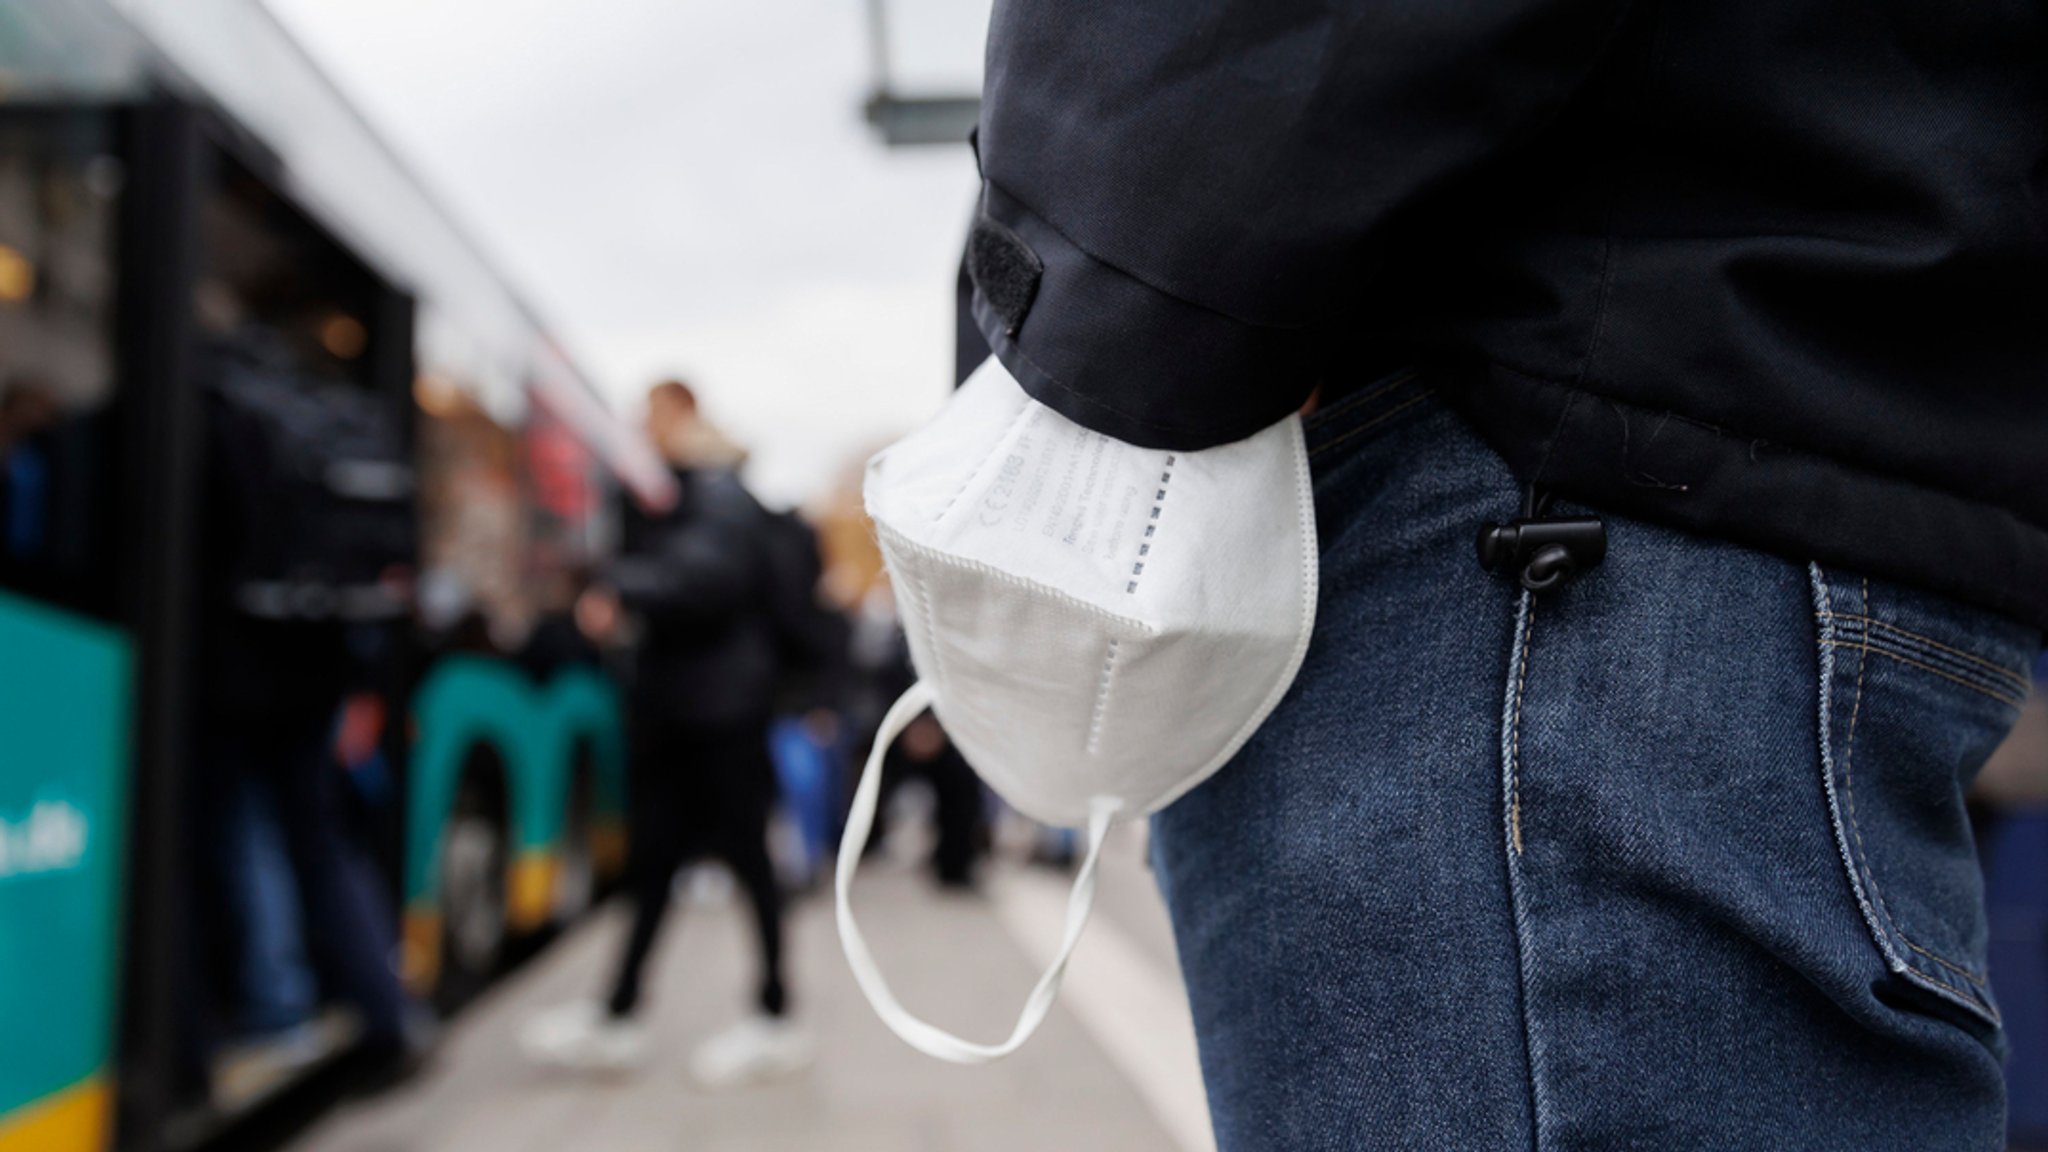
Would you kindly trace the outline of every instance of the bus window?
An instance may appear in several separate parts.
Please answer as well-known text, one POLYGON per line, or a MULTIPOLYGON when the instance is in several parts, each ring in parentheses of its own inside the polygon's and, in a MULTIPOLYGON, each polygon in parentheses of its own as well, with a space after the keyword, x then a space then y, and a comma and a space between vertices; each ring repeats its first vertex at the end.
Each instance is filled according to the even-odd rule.
POLYGON ((110 412, 116 389, 113 336, 115 238, 123 168, 113 154, 113 117, 102 113, 12 108, 0 110, 0 587, 103 617, 114 612, 115 518, 110 511, 120 459, 110 412))

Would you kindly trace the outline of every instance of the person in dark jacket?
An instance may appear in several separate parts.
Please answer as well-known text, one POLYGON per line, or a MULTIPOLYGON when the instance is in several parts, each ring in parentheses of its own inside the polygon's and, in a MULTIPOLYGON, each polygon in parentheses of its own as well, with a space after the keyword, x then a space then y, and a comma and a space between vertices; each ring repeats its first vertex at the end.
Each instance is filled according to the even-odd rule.
MULTIPOLYGON (((869 855, 880 852, 889 835, 891 798, 905 782, 919 778, 931 788, 933 804, 933 841, 928 863, 940 888, 971 892, 976 886, 976 863, 988 847, 989 835, 985 797, 979 779, 930 709, 914 719, 884 753, 881 792, 866 851, 869 855)), ((849 647, 854 713, 859 716, 854 761, 865 762, 889 705, 917 679, 891 587, 879 586, 871 590, 858 610, 849 647)))
POLYGON ((783 965, 782 896, 767 847, 767 826, 777 787, 767 739, 780 663, 774 525, 735 473, 744 455, 700 417, 688 387, 673 381, 649 393, 648 433, 674 467, 680 495, 675 509, 657 514, 628 514, 621 553, 608 574, 609 596, 641 625, 631 692, 631 871, 634 918, 606 1004, 567 1006, 533 1020, 524 1039, 531 1054, 546 1062, 585 1068, 633 1066, 645 1055, 645 1033, 637 1021, 645 966, 669 907, 674 876, 683 864, 708 854, 726 863, 748 898, 759 934, 762 970, 755 1015, 699 1048, 690 1062, 697 1078, 716 1086, 783 1074, 809 1063, 812 1047, 809 1036, 790 1019, 783 965))
POLYGON ((1187 975, 1219 1146, 1232 1149, 2002 1148, 2001 1016, 1987 978, 1981 880, 1961 794, 2014 719, 2048 612, 2048 13, 2042 4, 1468 0, 1422 4, 998 0, 976 147, 985 181, 966 256, 978 331, 1031 396, 1077 423, 1136 446, 1186 452, 1232 442, 1306 409, 1320 530, 1321 608, 1308 658, 1290 696, 1230 766, 1155 818, 1155 855, 1187 975))

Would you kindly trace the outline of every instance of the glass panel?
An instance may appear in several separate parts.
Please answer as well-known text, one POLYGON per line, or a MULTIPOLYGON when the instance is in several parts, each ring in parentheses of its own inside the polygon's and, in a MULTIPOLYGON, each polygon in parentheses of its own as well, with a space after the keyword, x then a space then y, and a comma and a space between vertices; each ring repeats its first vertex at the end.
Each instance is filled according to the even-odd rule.
POLYGON ((102 0, 0 0, 0 94, 0 99, 87 100, 109 101, 139 92, 145 70, 145 56, 140 37, 102 0))
POLYGON ((110 612, 114 563, 112 500, 118 448, 109 411, 117 388, 112 326, 115 293, 117 204, 125 176, 113 148, 113 116, 102 112, 0 108, 0 586, 104 614, 110 612))

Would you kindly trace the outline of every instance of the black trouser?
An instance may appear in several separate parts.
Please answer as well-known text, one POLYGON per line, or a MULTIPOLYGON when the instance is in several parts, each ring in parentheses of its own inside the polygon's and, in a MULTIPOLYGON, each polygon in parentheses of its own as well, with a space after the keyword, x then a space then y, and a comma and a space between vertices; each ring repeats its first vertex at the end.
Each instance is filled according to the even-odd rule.
POLYGON ((767 850, 767 821, 776 790, 765 722, 725 728, 695 728, 652 721, 636 727, 631 786, 631 888, 635 906, 634 920, 608 1006, 614 1017, 631 1015, 640 1000, 643 970, 669 906, 674 875, 684 863, 706 855, 724 860, 746 892, 756 915, 763 971, 758 1004, 769 1015, 783 1015, 787 996, 782 977, 781 893, 767 850))
MULTIPOLYGON (((315 698, 283 701, 266 708, 212 709, 201 714, 199 820, 202 849, 218 868, 224 866, 217 839, 224 834, 219 815, 241 777, 264 782, 273 801, 296 881, 305 947, 328 988, 361 1013, 369 1041, 379 1045, 400 1043, 408 999, 391 964, 393 914, 384 900, 372 865, 345 833, 341 769, 335 764, 328 744, 335 703, 315 698)), ((208 882, 225 885, 225 874, 216 872, 208 882)), ((223 891, 208 894, 215 903, 227 896, 223 891)))
POLYGON ((890 795, 906 780, 921 777, 929 781, 934 793, 937 836, 930 863, 942 883, 962 885, 972 881, 974 862, 982 850, 985 831, 983 791, 978 777, 949 740, 934 756, 922 760, 914 759, 899 746, 891 749, 884 759, 883 795, 871 835, 870 849, 879 846, 887 834, 886 812, 890 795))

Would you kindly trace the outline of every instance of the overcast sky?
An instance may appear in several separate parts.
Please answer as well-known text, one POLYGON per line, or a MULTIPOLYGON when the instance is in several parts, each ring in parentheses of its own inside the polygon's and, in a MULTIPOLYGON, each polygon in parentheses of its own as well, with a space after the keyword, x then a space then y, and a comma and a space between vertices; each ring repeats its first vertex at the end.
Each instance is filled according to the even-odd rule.
MULTIPOLYGON (((863 0, 267 0, 427 183, 474 233, 620 411, 632 413, 649 381, 679 372, 696 382, 709 412, 755 452, 751 478, 768 501, 805 500, 865 450, 914 425, 942 402, 952 377, 952 281, 976 185, 968 149, 885 150, 859 116, 871 74, 863 0)), ((907 18, 901 50, 926 80, 950 70, 959 83, 973 83, 975 21, 952 11, 919 40, 920 21, 907 18)), ((921 0, 948 9, 986 12, 986 0, 921 0)))

